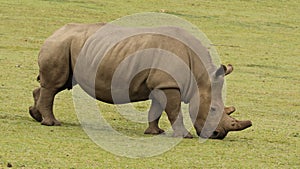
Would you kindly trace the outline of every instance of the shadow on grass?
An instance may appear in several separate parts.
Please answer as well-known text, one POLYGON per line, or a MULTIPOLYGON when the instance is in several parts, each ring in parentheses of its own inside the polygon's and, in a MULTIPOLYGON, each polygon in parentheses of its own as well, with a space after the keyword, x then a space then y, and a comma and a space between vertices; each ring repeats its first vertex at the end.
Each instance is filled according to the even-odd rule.
POLYGON ((81 124, 77 122, 67 122, 61 121, 62 125, 63 126, 70 127, 74 126, 79 127, 81 127, 81 124))

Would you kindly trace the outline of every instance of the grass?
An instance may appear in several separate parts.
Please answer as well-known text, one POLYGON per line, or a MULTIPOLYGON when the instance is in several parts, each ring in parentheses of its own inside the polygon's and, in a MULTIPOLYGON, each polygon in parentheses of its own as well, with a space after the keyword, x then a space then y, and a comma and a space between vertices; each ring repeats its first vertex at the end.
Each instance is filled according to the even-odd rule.
MULTIPOLYGON (((0 168, 6 168, 9 162, 14 168, 300 168, 300 147, 300 88, 299 84, 300 58, 299 4, 297 0, 283 1, 241 1, 237 0, 229 1, 160 1, 155 0, 145 1, 130 0, 118 2, 90 0, 83 1, 77 0, 2 0, 0 8, 0 38, 0 137, 0 168), (234 115, 237 119, 250 119, 254 122, 252 127, 242 132, 231 133, 223 140, 209 140, 201 144, 198 139, 184 140, 166 153, 150 158, 133 159, 114 155, 100 148, 89 139, 80 126, 74 110, 71 91, 65 91, 56 96, 55 107, 55 113, 58 119, 64 124, 60 127, 47 127, 35 122, 29 117, 28 108, 33 102, 31 91, 39 85, 35 80, 38 72, 37 57, 40 47, 45 39, 57 29, 69 22, 91 23, 96 22, 108 22, 126 15, 141 12, 158 12, 163 11, 183 18, 199 27, 216 46, 223 63, 232 63, 235 67, 233 74, 227 77, 227 104, 236 106, 238 110, 234 115)), ((112 119, 113 126, 124 133, 134 136, 143 136, 143 132, 147 125, 128 122, 117 115, 111 105, 100 103, 100 107, 106 112, 106 117, 112 119)), ((169 127, 165 115, 162 120, 163 126, 169 127)), ((137 107, 144 108, 147 104, 143 103, 137 107)))

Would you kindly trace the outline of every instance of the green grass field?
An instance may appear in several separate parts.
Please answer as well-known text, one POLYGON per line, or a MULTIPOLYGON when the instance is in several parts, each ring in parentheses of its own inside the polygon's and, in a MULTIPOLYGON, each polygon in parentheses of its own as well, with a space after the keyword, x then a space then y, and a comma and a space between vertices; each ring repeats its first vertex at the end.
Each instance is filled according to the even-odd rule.
MULTIPOLYGON (((222 1, 169 0, 161 2, 157 0, 144 1, 130 0, 116 2, 95 0, 1 0, 0 7, 0 38, 0 168, 7 168, 9 162, 13 168, 252 168, 300 168, 300 41, 300 4, 297 0, 277 1, 268 0, 262 1, 244 0, 222 1), (127 15, 142 12, 160 12, 162 11, 183 18, 200 28, 216 46, 223 63, 232 63, 236 69, 227 79, 227 105, 234 105, 238 110, 233 116, 239 119, 251 119, 253 123, 252 127, 244 131, 231 133, 223 140, 209 140, 201 144, 197 138, 184 140, 169 151, 155 157, 134 159, 114 155, 102 149, 92 142, 84 132, 77 119, 72 98, 72 91, 65 91, 57 95, 54 109, 56 117, 63 123, 61 127, 49 127, 43 126, 36 122, 29 116, 28 107, 33 103, 32 90, 39 85, 35 80, 38 73, 37 56, 43 41, 56 30, 67 23, 74 22, 83 23, 108 22, 127 15)), ((100 107, 105 110, 107 118, 114 118, 113 126, 123 132, 135 136, 142 136, 147 124, 140 124, 128 123, 117 116, 113 106, 101 103, 100 107)), ((167 117, 163 116, 162 125, 168 127, 167 117)), ((142 103, 136 106, 144 110, 147 103, 142 103)))

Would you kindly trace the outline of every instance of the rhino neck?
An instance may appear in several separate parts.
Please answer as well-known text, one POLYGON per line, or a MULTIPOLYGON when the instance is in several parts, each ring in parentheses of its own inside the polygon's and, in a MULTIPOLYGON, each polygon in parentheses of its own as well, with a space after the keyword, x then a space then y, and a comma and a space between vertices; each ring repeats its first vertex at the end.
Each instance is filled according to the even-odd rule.
POLYGON ((189 109, 190 117, 195 128, 197 132, 201 132, 202 128, 203 127, 209 111, 211 102, 210 87, 209 85, 206 86, 202 85, 200 86, 198 86, 197 91, 194 92, 194 94, 189 103, 189 109))
POLYGON ((190 116, 198 135, 202 137, 208 138, 211 134, 217 127, 222 118, 222 115, 224 107, 222 100, 218 100, 219 96, 213 92, 212 88, 211 83, 203 83, 202 85, 198 87, 198 92, 195 92, 195 94, 191 100, 190 103, 190 116))

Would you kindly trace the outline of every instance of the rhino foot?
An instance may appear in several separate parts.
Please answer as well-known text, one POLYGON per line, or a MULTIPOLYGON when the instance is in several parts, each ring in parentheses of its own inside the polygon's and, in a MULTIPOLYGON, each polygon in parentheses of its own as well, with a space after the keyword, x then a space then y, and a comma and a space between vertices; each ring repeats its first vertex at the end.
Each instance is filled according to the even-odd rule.
POLYGON ((29 108, 29 112, 32 118, 39 122, 42 122, 43 118, 42 120, 42 115, 41 114, 35 107, 31 106, 29 108))
POLYGON ((149 134, 156 135, 164 133, 165 131, 159 128, 149 127, 145 130, 144 134, 149 134))
POLYGON ((58 120, 54 119, 43 119, 41 123, 42 125, 51 126, 60 126, 61 124, 58 120))
POLYGON ((173 137, 178 137, 189 138, 189 139, 193 138, 193 136, 190 132, 186 131, 177 131, 173 133, 173 137))

